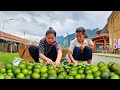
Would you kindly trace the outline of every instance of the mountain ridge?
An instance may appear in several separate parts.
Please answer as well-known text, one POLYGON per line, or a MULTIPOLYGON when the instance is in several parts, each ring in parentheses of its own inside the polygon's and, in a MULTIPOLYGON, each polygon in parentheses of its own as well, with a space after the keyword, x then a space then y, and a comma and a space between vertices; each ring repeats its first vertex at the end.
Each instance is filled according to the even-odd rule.
MULTIPOLYGON (((57 38, 55 39, 59 42, 61 42, 59 43, 63 46, 61 47, 69 47, 70 46, 70 42, 74 37, 75 39, 75 33, 71 33, 73 34, 69 34, 65 37, 63 37, 63 35, 55 37, 57 38)), ((86 29, 86 32, 87 36, 91 38, 92 37, 93 37, 97 36, 96 31, 100 30, 98 29, 100 28, 97 28, 93 29, 86 29)))

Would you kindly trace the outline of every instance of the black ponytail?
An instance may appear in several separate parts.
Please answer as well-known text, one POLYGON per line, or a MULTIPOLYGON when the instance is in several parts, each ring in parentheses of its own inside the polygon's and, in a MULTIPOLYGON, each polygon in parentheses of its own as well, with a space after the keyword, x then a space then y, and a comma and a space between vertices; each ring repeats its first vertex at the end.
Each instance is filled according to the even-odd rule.
POLYGON ((46 36, 51 33, 55 35, 56 38, 56 31, 51 27, 50 26, 46 33, 46 36))

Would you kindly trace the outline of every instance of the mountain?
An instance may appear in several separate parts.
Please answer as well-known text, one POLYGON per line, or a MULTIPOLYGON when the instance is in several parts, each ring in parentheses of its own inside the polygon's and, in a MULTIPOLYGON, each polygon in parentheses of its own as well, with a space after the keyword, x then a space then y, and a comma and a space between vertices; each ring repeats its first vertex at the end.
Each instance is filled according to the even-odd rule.
POLYGON ((100 29, 98 28, 94 28, 96 29, 86 29, 86 33, 88 36, 89 37, 93 37, 97 36, 96 31, 100 29))
MULTIPOLYGON (((61 36, 57 36, 57 41, 59 41, 61 43, 62 47, 69 47, 70 45, 70 41, 75 38, 75 33, 71 34, 70 34, 65 37, 61 36)), ((96 29, 86 29, 86 33, 88 37, 93 37, 97 36, 96 31, 100 29, 98 28, 94 28, 96 29)))
POLYGON ((60 41, 61 46, 63 43, 64 38, 63 35, 59 36, 57 36, 56 39, 59 43, 60 41))
POLYGON ((70 45, 70 41, 74 39, 75 37, 75 33, 71 34, 70 34, 65 37, 63 41, 63 45, 62 43, 63 47, 69 47, 70 45))

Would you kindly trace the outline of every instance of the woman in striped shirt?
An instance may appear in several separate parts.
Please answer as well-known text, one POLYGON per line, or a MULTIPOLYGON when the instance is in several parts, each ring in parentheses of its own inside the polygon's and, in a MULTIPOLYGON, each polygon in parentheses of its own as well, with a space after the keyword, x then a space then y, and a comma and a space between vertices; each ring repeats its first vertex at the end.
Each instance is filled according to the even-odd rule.
POLYGON ((62 56, 61 46, 59 42, 56 41, 56 34, 55 30, 54 30, 50 27, 48 31, 46 33, 45 37, 41 39, 38 47, 34 46, 30 46, 29 49, 30 54, 33 58, 35 61, 39 61, 39 58, 43 60, 46 64, 52 64, 58 67, 60 66, 60 63, 62 56))

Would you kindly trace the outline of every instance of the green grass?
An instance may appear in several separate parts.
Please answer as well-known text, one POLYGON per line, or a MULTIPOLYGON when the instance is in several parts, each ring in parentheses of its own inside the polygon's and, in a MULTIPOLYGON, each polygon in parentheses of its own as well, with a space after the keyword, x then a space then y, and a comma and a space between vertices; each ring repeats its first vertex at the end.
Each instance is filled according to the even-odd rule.
POLYGON ((102 56, 112 58, 120 58, 120 56, 110 55, 112 56, 105 54, 92 54, 98 56, 102 56))
POLYGON ((19 54, 17 53, 0 53, 0 67, 6 64, 7 63, 11 63, 14 59, 14 57, 19 57, 19 54))

